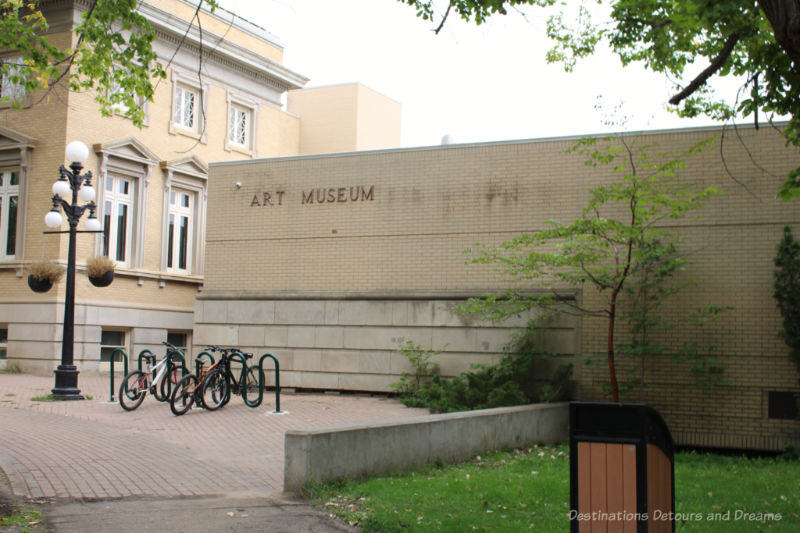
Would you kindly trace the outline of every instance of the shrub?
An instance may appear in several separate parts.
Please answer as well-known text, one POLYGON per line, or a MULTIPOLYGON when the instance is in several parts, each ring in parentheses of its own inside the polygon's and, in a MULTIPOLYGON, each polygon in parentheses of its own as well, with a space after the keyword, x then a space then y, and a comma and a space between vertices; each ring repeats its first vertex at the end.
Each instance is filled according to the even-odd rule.
POLYGON ((470 370, 452 378, 442 377, 436 364, 434 373, 428 366, 430 357, 441 352, 426 351, 417 346, 411 351, 407 350, 411 342, 398 350, 418 364, 417 368, 428 370, 429 379, 411 381, 411 374, 404 374, 400 383, 393 384, 401 402, 410 407, 423 407, 438 413, 556 401, 568 398, 572 391, 572 364, 561 364, 548 376, 543 376, 540 364, 551 356, 541 353, 533 339, 535 330, 527 330, 513 341, 502 361, 496 365, 473 365, 470 370))
POLYGON ((440 366, 436 363, 431 362, 431 358, 441 353, 444 348, 437 350, 425 350, 420 346, 408 340, 405 344, 400 346, 397 351, 407 357, 413 368, 413 373, 405 372, 401 375, 401 381, 390 385, 394 390, 402 396, 412 395, 422 388, 425 384, 430 383, 431 379, 439 375, 440 370, 440 366))

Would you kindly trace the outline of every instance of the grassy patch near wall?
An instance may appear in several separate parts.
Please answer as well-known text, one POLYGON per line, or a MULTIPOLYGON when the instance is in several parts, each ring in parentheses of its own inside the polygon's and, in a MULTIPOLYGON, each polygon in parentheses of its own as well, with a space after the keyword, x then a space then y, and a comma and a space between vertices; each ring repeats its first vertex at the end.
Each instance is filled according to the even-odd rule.
MULTIPOLYGON (((550 532, 569 531, 569 460, 567 447, 534 447, 526 449, 486 454, 456 465, 445 467, 432 466, 418 471, 355 482, 338 482, 311 487, 307 495, 318 506, 365 531, 393 532, 398 531, 484 531, 511 532, 534 531, 550 532)), ((777 458, 749 458, 685 452, 676 454, 675 462, 677 531, 717 532, 746 531, 800 531, 800 461, 777 458)))

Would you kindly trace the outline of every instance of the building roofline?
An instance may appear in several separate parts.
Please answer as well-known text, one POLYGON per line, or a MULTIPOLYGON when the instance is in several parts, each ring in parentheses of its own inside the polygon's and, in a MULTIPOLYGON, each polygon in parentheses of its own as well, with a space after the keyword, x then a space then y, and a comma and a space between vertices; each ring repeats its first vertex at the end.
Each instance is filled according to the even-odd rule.
MULTIPOLYGON (((667 128, 661 129, 574 135, 494 141, 467 143, 460 143, 372 150, 312 154, 220 162, 209 163, 209 168, 217 166, 230 165, 242 165, 267 161, 271 162, 331 158, 338 158, 369 155, 393 154, 407 152, 417 152, 471 148, 481 147, 547 143, 552 142, 575 141, 586 138, 601 138, 613 136, 626 136, 655 135, 720 131, 735 127, 739 129, 755 129, 754 125, 723 125, 703 126, 687 128, 667 128)), ((772 125, 780 128, 789 122, 774 122, 772 125)))
MULTIPOLYGON (((220 6, 215 9, 213 13, 204 3, 200 9, 208 16, 214 17, 226 23, 231 24, 240 30, 262 40, 266 41, 282 50, 285 48, 279 37, 263 27, 249 20, 244 18, 236 13, 220 6)), ((192 2, 188 0, 179 0, 183 3, 189 5, 193 8, 197 7, 196 2, 192 2)))
POLYGON ((156 31, 175 40, 180 40, 183 44, 198 47, 203 43, 211 56, 218 56, 239 64, 252 71, 260 73, 269 79, 281 86, 282 90, 301 88, 308 82, 308 78, 287 68, 282 64, 263 56, 208 30, 203 30, 201 35, 199 27, 193 23, 187 28, 188 21, 169 12, 143 1, 139 8, 139 12, 146 17, 156 31))

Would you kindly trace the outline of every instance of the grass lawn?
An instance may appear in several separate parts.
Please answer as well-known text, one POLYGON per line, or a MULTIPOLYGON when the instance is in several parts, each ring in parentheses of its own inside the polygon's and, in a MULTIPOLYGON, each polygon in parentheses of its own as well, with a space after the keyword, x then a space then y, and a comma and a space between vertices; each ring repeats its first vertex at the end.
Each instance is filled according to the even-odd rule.
MULTIPOLYGON (((567 447, 534 447, 528 449, 487 454, 457 465, 353 482, 332 483, 313 487, 307 493, 314 503, 365 531, 391 532, 396 531, 494 531, 499 532, 536 531, 550 532, 569 531, 569 460, 567 447)), ((748 458, 684 452, 675 456, 677 531, 718 532, 763 531, 800 532, 800 461, 777 458, 748 458)))

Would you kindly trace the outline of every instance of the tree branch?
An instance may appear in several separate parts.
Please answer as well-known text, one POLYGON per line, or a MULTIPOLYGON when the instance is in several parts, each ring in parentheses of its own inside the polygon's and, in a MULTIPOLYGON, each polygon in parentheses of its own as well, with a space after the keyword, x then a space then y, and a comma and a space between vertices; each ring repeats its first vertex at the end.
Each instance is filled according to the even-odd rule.
POLYGON ((699 89, 711 76, 723 66, 732 52, 735 46, 739 41, 739 36, 736 34, 732 34, 727 39, 721 51, 708 67, 701 72, 687 87, 669 100, 669 104, 676 105, 699 89))
POLYGON ((439 32, 440 32, 444 25, 448 17, 448 16, 453 4, 452 0, 448 3, 448 6, 439 26, 434 30, 434 32, 437 36, 439 32))

